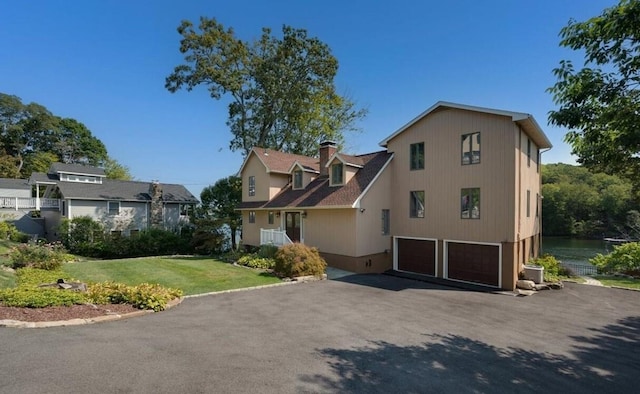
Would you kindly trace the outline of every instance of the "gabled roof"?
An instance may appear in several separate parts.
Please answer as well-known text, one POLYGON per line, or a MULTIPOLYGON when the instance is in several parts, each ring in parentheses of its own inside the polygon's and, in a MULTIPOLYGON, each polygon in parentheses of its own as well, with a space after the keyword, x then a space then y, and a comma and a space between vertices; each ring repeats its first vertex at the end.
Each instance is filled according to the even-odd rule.
POLYGON ((28 180, 24 179, 4 178, 0 178, 0 188, 2 189, 31 190, 31 185, 29 185, 28 180))
POLYGON ((457 109, 484 113, 509 117, 517 124, 521 126, 538 147, 545 149, 551 148, 552 144, 542 130, 532 115, 525 113, 508 111, 467 105, 443 101, 439 101, 434 105, 403 126, 378 144, 381 146, 386 147, 389 141, 404 131, 423 118, 436 111, 445 108, 457 109))
POLYGON ((239 209, 273 209, 289 207, 305 208, 316 207, 354 207, 362 196, 391 160, 394 154, 384 151, 350 157, 362 162, 362 166, 346 185, 340 186, 329 186, 329 176, 321 176, 316 178, 303 189, 292 189, 292 184, 288 185, 269 202, 245 202, 239 205, 239 209))
POLYGON ((267 173, 277 173, 288 174, 293 165, 296 161, 299 162, 302 167, 310 170, 311 171, 319 172, 319 159, 306 156, 287 153, 277 151, 258 147, 254 147, 249 154, 243 163, 239 171, 240 174, 252 155, 255 155, 262 163, 265 166, 267 173))
POLYGON ((300 169, 305 172, 318 173, 320 172, 312 167, 301 164, 300 162, 296 160, 291 166, 288 171, 287 173, 292 173, 292 170, 293 172, 295 167, 301 168, 300 169))
POLYGON ((104 177, 106 176, 104 169, 92 166, 77 164, 69 164, 57 162, 52 163, 48 172, 50 174, 66 173, 70 174, 95 176, 104 177))
POLYGON ((344 165, 360 168, 362 168, 364 164, 363 157, 361 156, 356 156, 348 155, 341 153, 337 152, 328 159, 326 166, 327 168, 330 167, 331 163, 336 159, 340 160, 344 165))

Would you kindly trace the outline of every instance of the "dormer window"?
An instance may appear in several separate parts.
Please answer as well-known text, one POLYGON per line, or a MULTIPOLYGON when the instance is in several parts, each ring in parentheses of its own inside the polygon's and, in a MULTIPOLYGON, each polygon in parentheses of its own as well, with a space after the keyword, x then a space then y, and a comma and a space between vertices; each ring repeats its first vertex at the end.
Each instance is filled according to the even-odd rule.
POLYGON ((334 185, 342 185, 344 182, 343 164, 341 163, 338 163, 331 165, 331 180, 330 184, 333 186, 334 185))
POLYGON ((293 189, 302 189, 303 187, 303 171, 298 169, 293 172, 293 189))

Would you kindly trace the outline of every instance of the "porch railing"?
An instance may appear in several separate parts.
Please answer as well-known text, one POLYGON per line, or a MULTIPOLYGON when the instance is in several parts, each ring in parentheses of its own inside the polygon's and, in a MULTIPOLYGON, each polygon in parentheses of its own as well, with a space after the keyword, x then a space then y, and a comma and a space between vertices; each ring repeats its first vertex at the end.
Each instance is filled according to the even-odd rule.
POLYGON ((0 197, 0 208, 6 208, 18 210, 21 209, 29 209, 52 208, 59 208, 60 204, 59 199, 39 198, 11 197, 0 197))
POLYGON ((289 237, 287 236, 286 231, 281 230, 269 229, 260 229, 260 245, 268 244, 272 244, 277 246, 281 246, 293 243, 289 237))

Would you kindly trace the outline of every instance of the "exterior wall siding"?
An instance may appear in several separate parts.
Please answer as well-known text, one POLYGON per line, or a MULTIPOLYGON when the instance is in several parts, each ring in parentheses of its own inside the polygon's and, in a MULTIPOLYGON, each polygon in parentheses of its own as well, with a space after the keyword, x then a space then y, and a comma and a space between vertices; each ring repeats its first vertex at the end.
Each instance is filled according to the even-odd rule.
POLYGON ((356 215, 360 213, 355 209, 347 208, 349 209, 323 209, 307 210, 307 218, 302 218, 302 227, 303 241, 306 245, 316 247, 322 252, 326 253, 349 256, 357 256, 355 236, 356 232, 356 215))
POLYGON ((422 119, 389 142, 388 149, 396 155, 391 165, 393 200, 391 225, 393 235, 436 238, 441 239, 459 239, 481 242, 493 242, 514 241, 515 237, 513 218, 515 203, 513 196, 515 188, 514 150, 517 129, 510 118, 455 109, 446 109, 433 113, 422 119), (461 165, 461 135, 474 132, 481 132, 481 156, 479 164, 461 165), (480 219, 461 219, 461 192, 462 188, 480 188, 480 219), (410 171, 409 144, 417 142, 425 142, 425 169, 410 171), (409 218, 410 191, 425 190, 425 218, 409 218))
POLYGON ((391 221, 396 213, 392 208, 391 199, 392 190, 391 187, 391 171, 388 166, 380 175, 376 181, 363 197, 360 202, 360 206, 364 211, 357 210, 356 217, 356 230, 352 237, 355 237, 356 249, 355 256, 362 256, 380 253, 386 253, 390 255, 390 251, 392 247, 391 235, 394 230, 390 222, 390 232, 386 235, 382 235, 382 209, 389 209, 391 221))
POLYGON ((269 199, 269 178, 266 174, 266 169, 260 160, 252 153, 246 164, 242 174, 242 201, 265 201, 269 199), (249 177, 255 177, 255 196, 249 196, 249 177))
POLYGON ((82 216, 88 216, 102 223, 107 231, 121 231, 125 232, 129 230, 136 229, 143 230, 147 228, 148 213, 146 207, 147 204, 143 202, 121 202, 119 215, 113 216, 108 214, 107 205, 107 201, 75 200, 68 200, 68 210, 70 219, 82 216))

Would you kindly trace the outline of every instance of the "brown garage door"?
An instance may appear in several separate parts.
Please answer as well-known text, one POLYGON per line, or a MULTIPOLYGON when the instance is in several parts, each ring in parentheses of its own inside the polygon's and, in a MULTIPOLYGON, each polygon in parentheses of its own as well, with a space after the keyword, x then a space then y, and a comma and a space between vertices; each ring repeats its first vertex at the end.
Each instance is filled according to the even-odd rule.
POLYGON ((435 275, 435 241, 397 238, 397 248, 398 270, 430 275, 435 275))
POLYGON ((449 242, 447 245, 447 256, 448 278, 484 284, 499 287, 499 276, 500 248, 496 245, 485 245, 449 242))

